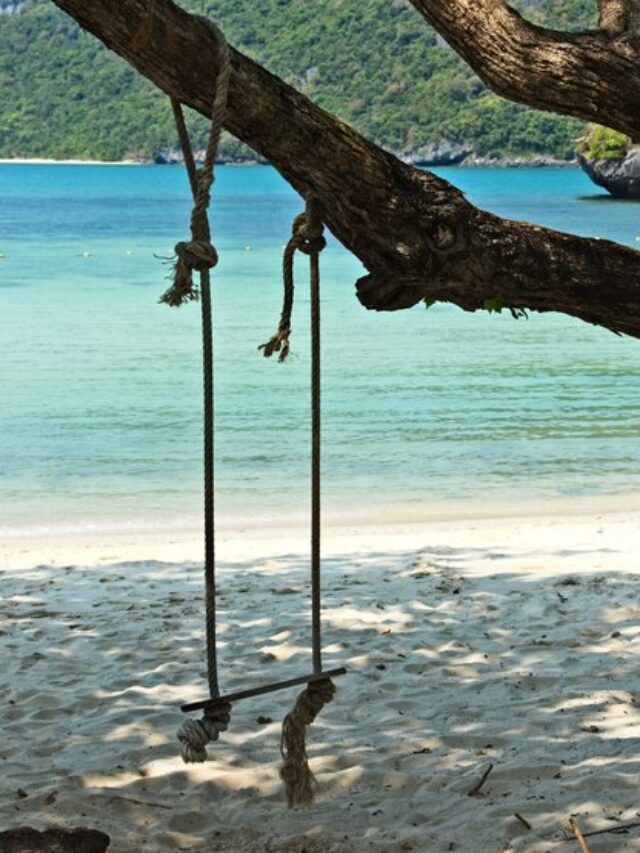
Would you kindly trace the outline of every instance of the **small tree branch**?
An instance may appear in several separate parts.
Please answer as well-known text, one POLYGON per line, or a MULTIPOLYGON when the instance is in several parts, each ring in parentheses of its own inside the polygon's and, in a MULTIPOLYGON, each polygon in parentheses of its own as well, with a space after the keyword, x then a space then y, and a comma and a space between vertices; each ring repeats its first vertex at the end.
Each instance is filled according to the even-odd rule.
MULTIPOLYGON (((302 95, 239 52, 233 51, 227 129, 265 156, 303 196, 316 198, 323 221, 344 245, 358 257, 370 273, 357 283, 358 296, 365 307, 380 310, 407 308, 425 298, 452 302, 467 310, 482 309, 488 299, 512 308, 564 312, 615 331, 640 337, 640 252, 608 242, 581 238, 534 226, 502 219, 472 206, 458 189, 430 173, 410 167, 373 145, 341 121, 321 110, 302 95)), ((218 60, 215 41, 207 24, 165 0, 53 0, 164 91, 206 115, 210 113, 218 60)))
POLYGON ((478 74, 491 89, 508 99, 544 110, 571 115, 617 129, 640 141, 640 21, 639 0, 599 0, 601 30, 581 33, 564 33, 540 27, 529 22, 503 0, 411 0, 412 4, 478 74))

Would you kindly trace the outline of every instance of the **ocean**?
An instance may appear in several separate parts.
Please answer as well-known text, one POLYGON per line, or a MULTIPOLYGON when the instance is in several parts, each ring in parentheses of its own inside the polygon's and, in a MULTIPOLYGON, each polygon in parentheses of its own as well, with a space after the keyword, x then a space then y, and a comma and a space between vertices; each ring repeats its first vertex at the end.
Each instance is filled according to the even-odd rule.
MULTIPOLYGON (((0 534, 193 525, 201 518, 201 397, 199 307, 195 303, 176 310, 157 304, 167 283, 173 244, 188 237, 190 199, 182 168, 141 166, 2 164, 0 168, 0 396, 0 534)), ((324 513, 329 520, 370 514, 408 517, 427 506, 554 500, 584 495, 629 495, 640 492, 640 344, 561 315, 534 315, 518 322, 508 315, 469 314, 446 304, 388 314, 367 312, 356 301, 353 284, 362 267, 333 239, 322 256, 324 513)), ((272 168, 223 166, 217 170, 213 223, 220 260, 214 279, 217 507, 224 521, 278 523, 307 515, 309 481, 308 296, 305 262, 298 263, 291 360, 283 365, 263 358, 257 348, 274 332, 282 305, 281 253, 301 201, 272 168)), ((609 198, 576 169, 451 169, 435 170, 467 193, 472 202, 501 215, 637 246, 640 238, 639 206, 609 198)))

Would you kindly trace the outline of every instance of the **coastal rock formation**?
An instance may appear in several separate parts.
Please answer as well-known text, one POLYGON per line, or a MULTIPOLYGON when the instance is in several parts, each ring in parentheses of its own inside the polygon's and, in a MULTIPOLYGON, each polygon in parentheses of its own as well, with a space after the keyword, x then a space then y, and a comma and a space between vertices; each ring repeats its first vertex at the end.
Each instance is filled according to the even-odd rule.
POLYGON ((530 157, 520 157, 516 156, 508 157, 503 157, 481 156, 473 154, 463 160, 463 166, 500 168, 523 167, 531 168, 532 167, 540 168, 547 167, 561 168, 568 167, 576 167, 576 159, 559 158, 549 155, 537 155, 530 157))
POLYGON ((392 152, 406 163, 417 166, 443 166, 460 164, 473 150, 473 146, 462 142, 444 139, 437 142, 429 142, 420 146, 392 152))
POLYGON ((578 153, 578 161, 580 165, 593 182, 603 187, 612 195, 619 198, 640 199, 640 146, 631 148, 622 158, 596 159, 590 159, 583 154, 578 153))
POLYGON ((593 182, 603 187, 614 197, 633 199, 640 199, 640 145, 634 145, 630 137, 622 133, 603 126, 593 124, 588 126, 586 134, 578 141, 576 154, 580 165, 593 182))

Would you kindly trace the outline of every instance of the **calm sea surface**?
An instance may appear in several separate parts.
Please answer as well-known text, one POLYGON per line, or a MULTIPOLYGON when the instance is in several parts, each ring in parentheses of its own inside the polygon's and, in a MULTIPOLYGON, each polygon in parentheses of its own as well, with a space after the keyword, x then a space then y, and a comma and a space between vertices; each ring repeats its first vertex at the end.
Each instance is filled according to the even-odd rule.
MULTIPOLYGON (((0 165, 0 375, 0 531, 13 534, 35 529, 190 523, 200 518, 201 463, 199 306, 172 310, 157 304, 170 268, 155 256, 170 256, 175 242, 188 236, 189 198, 183 170, 164 167, 7 165, 0 165)), ((528 321, 463 312, 447 305, 383 315, 367 312, 356 302, 353 287, 360 265, 333 241, 323 255, 324 461, 326 515, 386 506, 407 510, 438 501, 505 501, 587 494, 640 492, 640 344, 561 316, 532 316, 528 321)), ((295 356, 285 366, 263 359, 256 349, 275 330, 281 306, 280 255, 301 202, 273 170, 260 166, 218 170, 214 222, 220 261, 215 278, 218 507, 224 516, 248 521, 305 512, 308 486, 308 305, 305 268, 300 264, 292 343, 295 356)), ((640 234, 640 206, 606 199, 578 170, 526 169, 515 170, 443 169, 438 172, 463 189, 473 202, 499 214, 634 245, 640 234)))

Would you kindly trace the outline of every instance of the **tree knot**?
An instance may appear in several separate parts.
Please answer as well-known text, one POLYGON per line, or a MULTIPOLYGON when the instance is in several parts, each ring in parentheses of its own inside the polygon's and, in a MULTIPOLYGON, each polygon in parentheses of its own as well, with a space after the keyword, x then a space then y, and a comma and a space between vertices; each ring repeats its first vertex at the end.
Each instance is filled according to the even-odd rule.
POLYGON ((436 223, 433 235, 433 241, 437 249, 442 251, 443 250, 451 249, 457 242, 457 237, 455 229, 445 221, 440 221, 436 223))

